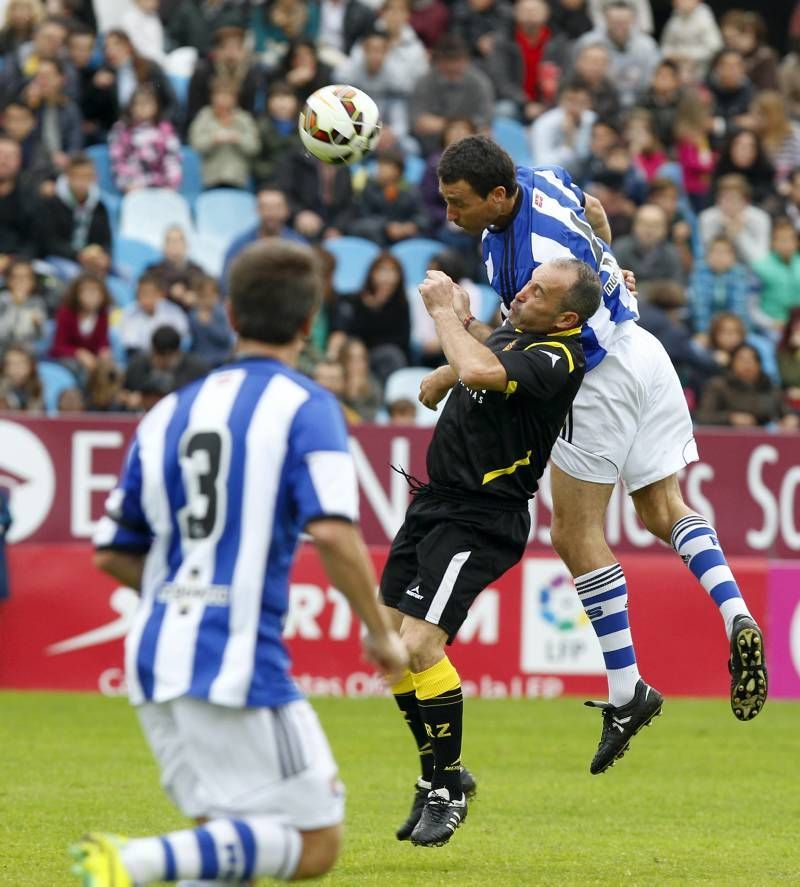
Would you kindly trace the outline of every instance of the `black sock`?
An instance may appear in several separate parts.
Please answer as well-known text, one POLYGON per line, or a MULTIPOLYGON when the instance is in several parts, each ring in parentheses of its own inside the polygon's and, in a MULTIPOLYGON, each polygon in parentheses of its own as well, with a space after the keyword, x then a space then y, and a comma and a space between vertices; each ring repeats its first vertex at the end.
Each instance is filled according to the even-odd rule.
POLYGON ((461 756, 463 713, 463 699, 461 687, 459 686, 430 698, 417 700, 420 715, 425 724, 427 734, 432 745, 435 767, 432 782, 432 789, 443 788, 448 789, 451 800, 459 800, 463 794, 461 782, 461 756))
POLYGON ((432 744, 427 734, 426 727, 421 716, 415 692, 411 690, 411 692, 395 693, 394 697, 399 708, 403 714, 406 722, 414 737, 420 759, 421 771, 421 779, 431 783, 434 771, 434 756, 432 744))

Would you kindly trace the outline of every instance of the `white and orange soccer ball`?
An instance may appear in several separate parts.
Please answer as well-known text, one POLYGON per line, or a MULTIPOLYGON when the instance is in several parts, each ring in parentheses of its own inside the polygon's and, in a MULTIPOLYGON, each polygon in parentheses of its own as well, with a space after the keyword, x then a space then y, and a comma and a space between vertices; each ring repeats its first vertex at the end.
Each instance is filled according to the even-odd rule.
POLYGON ((380 135, 381 124, 377 104, 364 92, 354 86, 335 84, 320 88, 310 95, 299 116, 299 134, 306 149, 319 160, 331 164, 351 164, 359 161, 375 149, 380 135))

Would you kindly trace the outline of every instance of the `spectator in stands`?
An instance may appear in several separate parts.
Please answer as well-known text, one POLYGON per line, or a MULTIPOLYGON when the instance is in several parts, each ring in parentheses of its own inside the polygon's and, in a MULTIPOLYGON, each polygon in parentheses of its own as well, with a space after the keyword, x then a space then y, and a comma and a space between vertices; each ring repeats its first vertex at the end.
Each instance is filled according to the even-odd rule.
POLYGON ((357 0, 318 0, 319 10, 319 29, 315 40, 319 47, 334 51, 343 56, 348 55, 356 42, 362 39, 373 28, 374 16, 372 9, 357 0))
POLYGON ((123 309, 119 327, 121 342, 129 357, 139 352, 145 351, 149 348, 154 331, 163 326, 172 326, 179 338, 189 336, 189 325, 185 312, 166 298, 166 289, 160 277, 146 271, 138 280, 135 301, 123 309))
POLYGON ((758 136, 752 130, 742 129, 730 135, 723 145, 714 171, 715 181, 722 176, 734 173, 744 176, 750 186, 754 203, 762 207, 774 192, 775 170, 763 148, 758 136))
POLYGON ((12 139, 0 133, 0 275, 5 273, 12 256, 17 255, 30 255, 34 252, 32 239, 33 213, 32 198, 20 181, 22 155, 20 145, 12 139))
POLYGON ((126 370, 122 396, 123 403, 131 410, 147 410, 165 396, 206 374, 209 368, 196 356, 182 351, 180 335, 172 325, 158 325, 152 333, 148 349, 134 356, 130 361, 126 370))
POLYGON ((577 53, 574 64, 573 79, 583 83, 589 91, 591 108, 599 118, 613 124, 618 123, 620 116, 620 101, 617 87, 609 75, 610 69, 610 55, 607 47, 602 42, 584 44, 577 53))
POLYGON ((281 57, 290 42, 300 38, 315 40, 319 30, 319 6, 300 0, 275 0, 271 3, 260 5, 253 10, 252 19, 252 27, 255 50, 273 63, 281 57))
POLYGON ((68 25, 65 20, 55 17, 49 17, 40 21, 37 25, 31 41, 21 44, 15 53, 7 57, 2 75, 10 95, 17 94, 37 73, 40 62, 44 59, 60 59, 64 48, 68 32, 68 25))
POLYGON ((173 89, 165 73, 158 64, 137 54, 128 35, 123 30, 113 29, 106 33, 104 43, 104 61, 93 77, 91 90, 85 95, 85 101, 91 103, 95 110, 94 124, 101 130, 108 131, 120 115, 122 109, 127 106, 137 86, 149 84, 158 100, 160 113, 166 118, 175 121, 179 114, 179 106, 173 89))
POLYGON ((46 303, 37 293, 37 281, 31 264, 28 260, 18 259, 12 261, 6 273, 5 287, 0 292, 0 349, 12 343, 33 347, 44 335, 47 316, 46 303))
POLYGON ((0 374, 0 399, 5 409, 38 412, 44 410, 43 386, 38 373, 36 362, 31 352, 21 345, 12 345, 5 349, 2 359, 2 374, 0 374))
POLYGON ((14 53, 24 44, 32 40, 35 30, 43 15, 43 9, 40 0, 10 0, 5 10, 3 26, 0 30, 0 56, 6 56, 14 53))
POLYGON ((591 127, 597 117, 591 107, 590 91, 578 80, 566 82, 562 86, 557 107, 545 112, 532 124, 530 132, 531 152, 535 163, 541 165, 557 165, 569 168, 579 168, 585 164, 590 155, 591 127))
POLYGON ((499 0, 457 0, 452 9, 449 30, 463 38, 474 60, 479 63, 483 61, 491 54, 498 39, 512 29, 512 20, 511 11, 507 5, 499 0))
POLYGON ((696 420, 702 425, 718 425, 738 427, 751 427, 775 425, 783 429, 796 429, 800 423, 796 415, 789 414, 783 401, 783 394, 779 386, 772 382, 763 370, 761 358, 756 348, 747 344, 741 344, 731 355, 730 367, 727 373, 711 380, 706 387, 696 414, 696 420))
POLYGON ((800 308, 794 308, 790 313, 777 352, 777 358, 780 377, 788 406, 796 413, 800 412, 800 308))
POLYGON ((214 32, 212 49, 208 58, 199 59, 190 80, 187 101, 187 120, 190 124, 202 108, 210 105, 212 82, 225 82, 236 91, 238 107, 252 114, 256 112, 257 97, 264 84, 260 67, 252 58, 247 47, 245 30, 237 27, 224 27, 214 32))
POLYGON ((711 145, 711 132, 714 125, 710 109, 701 96, 693 92, 687 92, 683 97, 679 106, 674 125, 676 159, 680 166, 685 190, 693 211, 697 213, 707 208, 711 202, 713 174, 716 163, 716 157, 711 145))
POLYGON ((770 202, 770 207, 774 216, 787 216, 793 223, 796 229, 800 234, 800 166, 791 172, 784 187, 787 191, 784 197, 774 194, 770 202))
POLYGON ((265 186, 260 189, 257 195, 257 208, 259 223, 253 228, 234 239, 226 252, 222 276, 222 285, 224 293, 231 262, 245 246, 263 237, 280 237, 305 243, 306 239, 287 224, 291 214, 289 205, 285 193, 274 186, 265 186))
MULTIPOLYGON (((619 174, 622 178, 622 190, 624 194, 633 204, 638 206, 645 201, 647 190, 647 183, 644 176, 634 162, 630 152, 623 140, 611 145, 606 154, 604 168, 611 173, 619 174)), ((621 234, 626 232, 619 231, 615 233, 621 234)))
MULTIPOLYGON (((652 6, 652 0, 628 0, 628 4, 634 11, 634 25, 637 30, 647 34, 652 34, 654 30, 654 24, 652 6)), ((604 14, 607 0, 589 0, 588 6, 595 28, 602 28, 604 24, 604 14)))
POLYGON ((36 119, 30 108, 19 100, 13 100, 6 105, 2 113, 2 128, 6 136, 10 137, 20 146, 22 164, 21 181, 25 190, 32 195, 39 194, 52 187, 52 182, 58 174, 49 154, 40 142, 37 131, 36 119))
POLYGON ((634 269, 638 281, 663 280, 683 281, 684 277, 680 256, 676 248, 668 239, 668 227, 666 215, 660 207, 650 204, 645 204, 636 210, 631 234, 614 240, 614 252, 621 267, 634 269))
POLYGON ((23 92, 24 101, 31 109, 36 117, 38 141, 56 168, 62 171, 66 168, 69 155, 80 150, 83 144, 82 123, 79 107, 64 92, 64 64, 56 59, 41 59, 35 75, 23 92))
POLYGON ((356 203, 356 219, 350 225, 350 233, 370 239, 383 246, 387 246, 418 235, 427 230, 428 223, 419 189, 405 181, 403 175, 405 160, 401 152, 389 149, 378 154, 375 174, 369 178, 356 203))
POLYGON ((59 414, 68 413, 80 413, 85 411, 87 406, 85 397, 81 389, 77 387, 70 387, 61 391, 58 397, 57 406, 57 411, 59 414))
POLYGON ((366 92, 378 105, 383 126, 391 128, 397 136, 405 136, 408 130, 407 95, 410 91, 413 77, 388 56, 388 35, 383 31, 376 30, 366 35, 362 41, 356 45, 350 55, 335 70, 333 77, 336 82, 349 84, 366 92))
POLYGON ((722 48, 723 39, 712 10, 707 4, 696 0, 673 0, 672 5, 673 11, 665 26, 661 36, 661 49, 664 57, 678 61, 683 66, 688 63, 687 73, 692 81, 702 80, 705 76, 712 58, 722 48))
POLYGON ((442 0, 410 0, 411 14, 410 24, 428 50, 433 50, 440 40, 446 34, 449 24, 450 14, 448 5, 442 0))
POLYGON ((180 226, 174 225, 167 228, 164 234, 163 257, 159 262, 149 266, 146 271, 160 278, 166 290, 168 299, 188 312, 194 307, 197 301, 198 288, 206 274, 201 267, 189 258, 189 248, 185 233, 180 226))
POLYGON ((329 353, 337 355, 345 337, 354 337, 363 342, 369 352, 371 369, 382 382, 394 370, 407 364, 410 352, 410 310, 407 298, 403 270, 398 260, 389 252, 382 252, 371 264, 364 287, 356 297, 349 299, 340 299, 338 305, 339 311, 334 325, 336 330, 329 339, 329 353))
POLYGON ((744 61, 740 52, 732 49, 723 49, 713 59, 707 84, 713 99, 714 131, 717 137, 722 137, 736 127, 747 124, 747 113, 755 93, 754 86, 747 76, 744 61))
POLYGON ((673 179, 660 177, 651 181, 647 194, 647 202, 659 206, 664 211, 667 222, 669 239, 676 247, 681 257, 682 265, 685 275, 689 272, 693 263, 693 249, 692 245, 693 229, 692 225, 693 217, 687 216, 680 204, 680 189, 673 179))
POLYGON ((78 23, 69 33, 67 44, 68 77, 64 90, 76 103, 81 114, 84 146, 104 142, 106 133, 98 129, 97 122, 98 111, 95 105, 96 96, 91 85, 96 71, 94 56, 96 34, 86 25, 78 23))
POLYGON ((758 305, 758 318, 764 327, 781 334, 791 310, 800 304, 800 254, 798 242, 798 234, 789 218, 777 218, 772 225, 771 248, 768 254, 753 262, 753 270, 760 281, 761 289, 758 305))
POLYGON ((163 66, 166 59, 164 28, 158 14, 159 0, 133 0, 121 18, 121 27, 130 37, 136 52, 142 57, 155 62, 163 66))
POLYGON ((562 35, 572 42, 593 29, 593 20, 589 12, 587 0, 552 0, 549 25, 554 34, 562 35))
POLYGON ((469 53, 462 39, 454 35, 445 35, 433 51, 433 69, 417 80, 410 98, 409 110, 412 131, 422 146, 423 153, 427 155, 438 149, 441 142, 441 134, 448 119, 463 117, 470 119, 478 129, 488 129, 493 113, 493 88, 487 76, 470 62, 469 53))
POLYGON ((123 375, 122 370, 109 360, 102 359, 97 362, 93 371, 89 374, 86 386, 86 392, 87 410, 95 412, 115 412, 126 411, 122 393, 123 375))
POLYGON ((747 331, 744 321, 740 316, 727 311, 720 311, 712 316, 708 334, 708 349, 718 366, 725 368, 729 367, 732 354, 739 346, 745 342, 747 331))
POLYGON ((348 338, 343 343, 337 357, 344 369, 345 379, 342 402, 363 420, 370 421, 374 420, 382 402, 381 384, 370 369, 370 356, 364 343, 356 338, 348 338))
POLYGON ((738 316, 745 325, 746 332, 750 327, 750 313, 755 296, 754 278, 747 266, 739 262, 732 242, 725 235, 717 235, 706 246, 705 256, 697 259, 693 268, 688 289, 691 324, 697 341, 706 346, 709 342, 709 333, 712 317, 719 312, 730 312, 738 316))
POLYGON ((214 81, 211 93, 211 104, 200 111, 191 124, 189 131, 189 142, 202 158, 203 182, 204 188, 227 187, 246 189, 250 181, 251 165, 260 148, 258 129, 252 115, 237 106, 237 93, 227 81, 214 81))
POLYGON ((137 86, 123 116, 112 128, 109 138, 111 165, 116 187, 124 193, 147 187, 179 188, 182 176, 180 142, 171 123, 162 118, 156 97, 149 85, 137 86))
POLYGON ((674 129, 683 90, 678 64, 670 59, 662 59, 654 71, 648 90, 638 104, 651 113, 658 138, 667 149, 671 148, 674 141, 674 129))
POLYGON ((348 425, 359 424, 362 420, 361 415, 343 400, 345 389, 345 368, 340 361, 329 358, 325 358, 316 363, 313 370, 313 379, 324 388, 334 394, 338 401, 348 425))
POLYGON ((428 54, 425 47, 410 23, 410 0, 384 0, 375 24, 375 29, 386 33, 388 38, 387 61, 405 72, 413 72, 412 76, 408 76, 407 93, 411 91, 415 78, 427 73, 429 66, 428 54))
POLYGON ((610 151, 621 143, 620 131, 609 121, 599 118, 592 124, 589 147, 589 154, 581 168, 572 170, 574 180, 583 187, 597 175, 607 168, 607 159, 610 151))
POLYGON ((788 115, 793 119, 800 119, 800 39, 793 37, 790 41, 791 50, 782 61, 779 73, 779 88, 784 99, 788 115))
MULTIPOLYGON (((243 34, 248 26, 247 6, 237 0, 206 0, 202 3, 198 3, 194 0, 178 0, 173 12, 166 18, 167 37, 171 47, 191 46, 196 48, 200 57, 204 58, 215 43, 216 33, 224 29, 235 28, 243 34)), ((201 107, 208 102, 201 102, 201 107)))
POLYGON ((776 51, 766 44, 767 32, 763 18, 757 12, 734 9, 725 13, 721 20, 721 31, 726 46, 740 52, 745 64, 745 70, 750 80, 757 89, 776 89, 778 85, 778 63, 776 51))
POLYGON ((108 213, 101 199, 93 163, 86 155, 79 154, 70 158, 66 171, 57 178, 54 195, 42 199, 36 207, 33 228, 36 255, 40 257, 59 256, 83 264, 88 260, 91 254, 86 255, 87 248, 91 246, 100 247, 106 255, 110 254, 112 237, 108 213))
POLYGON ((387 402, 386 406, 390 424, 395 425, 415 425, 417 416, 417 406, 415 402, 407 398, 402 397, 387 402))
POLYGON ((220 302, 218 282, 207 275, 202 280, 197 289, 196 302, 189 315, 190 330, 192 341, 190 352, 198 357, 207 367, 215 367, 226 361, 230 356, 234 340, 227 313, 220 302))
POLYGON ((109 313, 113 304, 109 291, 102 279, 88 274, 81 274, 73 280, 64 292, 61 306, 56 314, 54 339, 50 352, 50 357, 67 362, 71 369, 78 370, 81 377, 92 372, 97 364, 98 360, 111 358, 108 330, 109 326, 109 313))
POLYGON ((621 102, 624 108, 632 107, 651 82, 653 72, 660 59, 658 44, 647 34, 636 27, 636 12, 630 0, 608 0, 603 6, 603 27, 594 29, 581 37, 576 44, 576 53, 587 44, 601 42, 608 48, 610 55, 610 77, 617 86, 621 102))
MULTIPOLYGON (((302 105, 310 94, 332 81, 332 69, 328 64, 320 60, 316 46, 311 40, 302 39, 291 42, 278 73, 279 78, 288 83, 295 92, 298 102, 302 105)), ((347 0, 348 3, 356 0, 347 0)))
POLYGON ((498 111, 508 116, 518 117, 524 122, 531 122, 555 102, 558 70, 555 63, 559 57, 553 55, 553 48, 566 52, 564 39, 554 39, 548 24, 550 10, 545 0, 516 0, 513 9, 513 28, 493 35, 491 52, 481 59, 481 66, 490 78, 499 104, 498 111))
POLYGON ((298 132, 297 124, 299 108, 296 94, 288 84, 279 81, 272 84, 267 95, 267 104, 266 113, 260 116, 257 121, 261 150, 252 163, 253 173, 257 186, 275 182, 281 159, 295 153, 302 153, 303 149, 298 132))
POLYGON ((626 173, 607 166, 594 174, 588 182, 587 187, 591 192, 601 203, 607 215, 611 229, 616 236, 623 236, 631 232, 636 205, 626 192, 626 173))
POLYGON ((648 183, 659 176, 665 164, 669 163, 669 157, 663 144, 660 140, 653 118, 649 111, 642 108, 633 108, 628 116, 624 131, 624 136, 634 164, 648 183))
POLYGON ((662 279, 646 282, 641 286, 639 303, 640 325, 659 340, 667 352, 678 374, 684 389, 688 391, 693 403, 705 386, 707 380, 719 372, 719 367, 709 352, 693 340, 685 321, 686 309, 686 292, 681 284, 674 280, 662 279))
POLYGON ((719 179, 716 186, 715 205, 701 212, 698 218, 700 238, 705 250, 714 237, 723 234, 733 243, 740 261, 750 265, 767 255, 769 251, 771 222, 767 213, 752 205, 750 188, 745 178, 738 174, 730 174, 719 179))
POLYGON ((758 137, 765 152, 775 170, 776 181, 779 185, 787 179, 791 171, 800 165, 800 124, 790 119, 787 115, 781 94, 771 90, 761 92, 754 98, 750 110, 753 130, 758 137))

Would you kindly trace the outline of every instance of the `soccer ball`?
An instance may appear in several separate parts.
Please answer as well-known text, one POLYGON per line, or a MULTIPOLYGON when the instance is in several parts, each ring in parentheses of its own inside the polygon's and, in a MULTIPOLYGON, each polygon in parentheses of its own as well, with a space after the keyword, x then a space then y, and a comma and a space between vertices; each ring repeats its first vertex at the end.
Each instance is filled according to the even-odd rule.
POLYGON ((309 96, 305 105, 299 116, 299 134, 306 149, 319 160, 331 164, 348 164, 357 162, 374 150, 379 138, 381 126, 377 105, 368 95, 359 89, 348 85, 329 85, 319 89, 309 96))

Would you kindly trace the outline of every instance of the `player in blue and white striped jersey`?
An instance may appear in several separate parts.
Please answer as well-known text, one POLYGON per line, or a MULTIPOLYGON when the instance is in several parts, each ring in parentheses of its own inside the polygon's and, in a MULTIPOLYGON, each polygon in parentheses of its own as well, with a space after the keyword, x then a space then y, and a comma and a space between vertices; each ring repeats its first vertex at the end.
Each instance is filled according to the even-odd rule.
POLYGON ((316 544, 331 580, 348 598, 367 627, 366 652, 386 672, 404 669, 408 659, 399 637, 387 627, 374 599, 376 580, 358 529, 357 485, 341 410, 333 396, 293 369, 319 302, 320 280, 313 255, 307 247, 276 241, 252 245, 235 261, 230 279, 232 324, 240 336, 234 361, 160 401, 140 422, 95 539, 97 565, 141 593, 141 602, 126 641, 126 675, 131 699, 161 770, 165 788, 186 815, 209 821, 193 830, 128 841, 104 833, 87 836, 75 849, 81 875, 95 887, 202 878, 203 883, 244 882, 259 874, 288 879, 319 875, 330 869, 338 853, 344 799, 331 751, 315 715, 289 674, 289 657, 281 636, 288 605, 289 573, 300 533, 306 530, 316 544))
MULTIPOLYGON (((472 234, 483 234, 483 253, 490 281, 507 308, 541 263, 559 256, 576 256, 599 272, 603 286, 603 303, 581 332, 588 370, 551 459, 553 505, 552 542, 573 576, 584 607, 599 638, 608 673, 610 702, 603 704, 604 725, 600 745, 590 768, 593 773, 603 772, 626 749, 632 735, 660 710, 660 696, 640 679, 627 618, 627 589, 624 574, 604 538, 605 511, 618 478, 622 478, 643 523, 654 535, 672 545, 720 609, 730 643, 731 705, 736 718, 747 720, 758 714, 766 699, 767 684, 762 635, 748 611, 711 525, 684 504, 676 473, 698 457, 690 415, 675 371, 661 343, 636 324, 637 307, 610 249, 611 232, 601 203, 575 186, 567 172, 559 167, 516 168, 507 153, 487 137, 470 136, 448 147, 438 164, 440 190, 448 206, 448 219, 472 234)), ((484 339, 491 331, 470 316, 468 300, 462 295, 454 309, 476 338, 484 339)), ((446 367, 429 377, 426 390, 442 398, 454 380, 446 367)))

